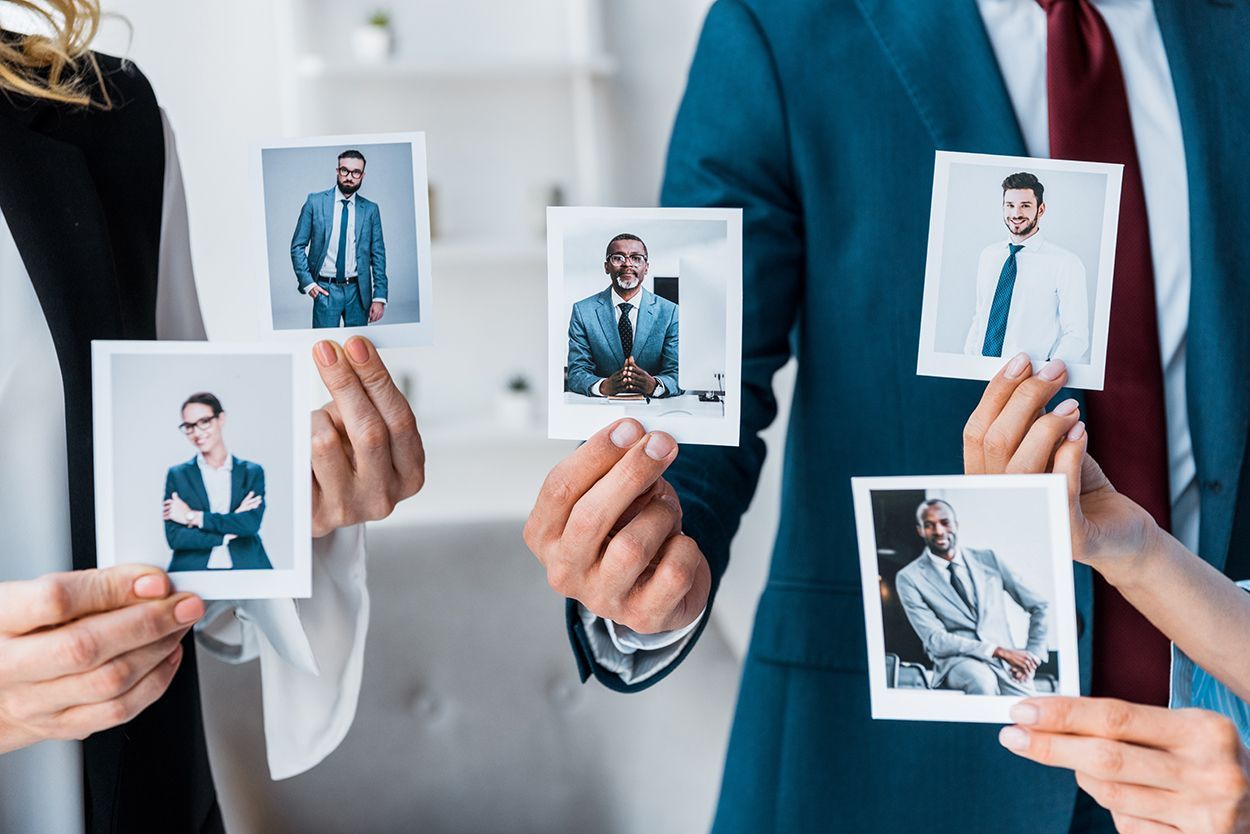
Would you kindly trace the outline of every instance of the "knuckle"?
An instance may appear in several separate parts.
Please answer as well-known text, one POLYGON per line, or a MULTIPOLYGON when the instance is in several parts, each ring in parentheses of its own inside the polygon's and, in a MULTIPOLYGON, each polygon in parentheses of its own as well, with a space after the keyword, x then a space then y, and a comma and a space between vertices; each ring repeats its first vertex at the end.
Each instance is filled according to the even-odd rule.
POLYGON ((339 446, 339 437, 337 433, 332 427, 323 425, 314 430, 311 437, 311 452, 316 457, 324 457, 332 453, 339 446))
POLYGON ((623 530, 611 539, 605 555, 610 555, 611 559, 631 568, 636 568, 649 562, 651 557, 644 542, 633 533, 623 530))
POLYGON ((571 595, 572 585, 572 573, 567 565, 559 561, 555 561, 547 566, 547 577, 548 585, 556 592, 567 596, 571 595))
POLYGON ((29 609, 38 622, 56 623, 63 622, 70 616, 72 603, 70 591, 63 578, 56 576, 46 576, 33 581, 29 609))
POLYGON ((100 648, 97 640, 94 634, 84 628, 72 628, 66 630, 61 639, 60 646, 60 654, 63 661, 69 668, 78 669, 94 668, 98 659, 100 648))
POLYGON ((1115 701, 1108 704, 1103 716, 1103 727, 1108 735, 1117 736, 1127 730, 1133 720, 1133 710, 1127 703, 1115 701))
POLYGON ((1123 752, 1116 743, 1100 743, 1096 749, 1095 756, 1096 765, 1101 773, 1109 777, 1114 777, 1122 772, 1125 764, 1123 752))
POLYGON ((552 472, 547 477, 540 492, 539 504, 549 504, 561 507, 571 505, 577 497, 573 487, 567 479, 557 472, 552 472))
POLYGON ((998 457, 1005 456, 1010 450, 1010 440, 1003 431, 992 428, 983 434, 982 445, 985 452, 989 455, 998 457))
POLYGON ((978 446, 983 442, 986 432, 986 427, 982 421, 974 416, 968 420, 964 427, 962 436, 964 445, 973 446, 978 446))
POLYGON ((132 669, 126 661, 118 659, 104 665, 92 673, 90 687, 92 693, 98 697, 107 698, 113 698, 127 690, 132 669))
POLYGON ((119 697, 100 704, 100 719, 104 727, 110 727, 125 723, 133 717, 134 712, 124 699, 119 697))
POLYGON ((360 428, 357 436, 361 449, 366 452, 377 452, 389 446, 389 433, 384 424, 375 419, 369 419, 360 428))
POLYGON ((660 581, 678 597, 682 596, 693 586, 696 576, 696 566, 688 560, 668 559, 660 564, 658 570, 660 581))

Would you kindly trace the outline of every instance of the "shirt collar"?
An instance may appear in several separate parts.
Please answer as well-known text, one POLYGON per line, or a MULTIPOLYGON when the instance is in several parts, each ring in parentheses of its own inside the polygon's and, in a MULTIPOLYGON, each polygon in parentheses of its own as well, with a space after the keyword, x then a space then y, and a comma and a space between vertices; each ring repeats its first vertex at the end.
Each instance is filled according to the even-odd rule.
POLYGON ((1039 228, 1035 233, 1028 238, 1021 244, 1015 244, 1009 237, 1005 242, 1004 247, 1005 249, 1007 244, 1025 247, 1021 251, 1038 251, 1044 243, 1044 232, 1039 228))
POLYGON ((960 548, 956 545, 955 554, 952 560, 948 562, 948 560, 934 554, 926 547, 925 554, 932 562, 935 567, 944 572, 948 570, 948 565, 953 564, 959 565, 967 569, 967 563, 960 548))
POLYGON ((336 202, 340 202, 344 199, 347 199, 349 205, 354 206, 355 201, 358 191, 354 192, 350 195, 344 195, 337 185, 335 187, 335 198, 336 202))
POLYGON ((230 472, 233 468, 233 456, 227 453, 226 460, 222 467, 216 468, 210 465, 204 457, 202 453, 197 453, 196 460, 201 471, 216 472, 230 472))
POLYGON ((626 303, 631 305, 633 309, 639 309, 644 298, 646 292, 645 288, 640 288, 640 291, 628 300, 621 297, 617 291, 616 286, 611 286, 611 298, 613 306, 619 310, 620 303, 626 303))

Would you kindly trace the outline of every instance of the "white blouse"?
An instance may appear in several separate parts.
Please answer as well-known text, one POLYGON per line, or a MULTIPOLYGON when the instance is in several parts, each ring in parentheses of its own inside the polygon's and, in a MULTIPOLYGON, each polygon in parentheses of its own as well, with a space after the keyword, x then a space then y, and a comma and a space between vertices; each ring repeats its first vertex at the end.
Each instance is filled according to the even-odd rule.
MULTIPOLYGON (((274 779, 290 778, 314 766, 339 745, 353 721, 359 692, 370 603, 365 584, 365 532, 362 526, 343 529, 314 542, 313 598, 302 600, 214 601, 196 630, 201 648, 232 663, 260 657, 264 719, 270 772, 274 779)), ((0 229, 0 580, 22 579, 72 569, 64 398, 61 374, 52 338, 38 300, 6 221, 0 229)), ((0 831, 74 832, 84 830, 81 748, 77 742, 45 742, 0 756, 0 831)), ((162 111, 166 153, 157 310, 159 339, 206 339, 193 278, 184 191, 172 131, 162 111)))

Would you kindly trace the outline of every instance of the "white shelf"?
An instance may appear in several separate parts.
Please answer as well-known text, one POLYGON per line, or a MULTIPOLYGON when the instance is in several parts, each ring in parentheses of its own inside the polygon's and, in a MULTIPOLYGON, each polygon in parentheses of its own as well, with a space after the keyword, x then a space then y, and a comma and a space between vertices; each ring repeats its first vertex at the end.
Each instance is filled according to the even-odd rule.
POLYGON ((519 262, 529 265, 539 265, 545 262, 547 251, 546 242, 537 238, 482 237, 459 237, 437 238, 433 240, 431 252, 434 269, 493 266, 519 262))
POLYGON ((520 62, 467 59, 456 63, 426 63, 403 59, 375 64, 354 62, 334 63, 328 62, 318 55, 307 54, 300 57, 297 64, 297 75, 304 80, 372 81, 515 81, 568 79, 580 77, 607 78, 614 74, 615 66, 609 58, 583 61, 520 62))

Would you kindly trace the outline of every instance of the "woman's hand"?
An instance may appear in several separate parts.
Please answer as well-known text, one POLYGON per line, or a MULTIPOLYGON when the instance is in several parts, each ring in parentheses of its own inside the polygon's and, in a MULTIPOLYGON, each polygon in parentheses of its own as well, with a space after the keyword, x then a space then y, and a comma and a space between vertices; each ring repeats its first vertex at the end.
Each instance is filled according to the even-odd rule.
POLYGON ((1155 547, 1162 531, 1144 509, 1114 489, 1096 462, 1086 454, 1088 438, 1075 400, 1065 400, 1047 414, 1044 406, 1062 387, 1068 376, 1063 361, 1052 360, 1034 376, 1026 354, 1020 354, 1009 362, 988 384, 981 400, 965 426, 963 443, 966 474, 1027 473, 1054 472, 1067 475, 1073 551, 1074 558, 1097 569, 1115 585, 1118 577, 1131 575, 1142 554, 1155 547))

